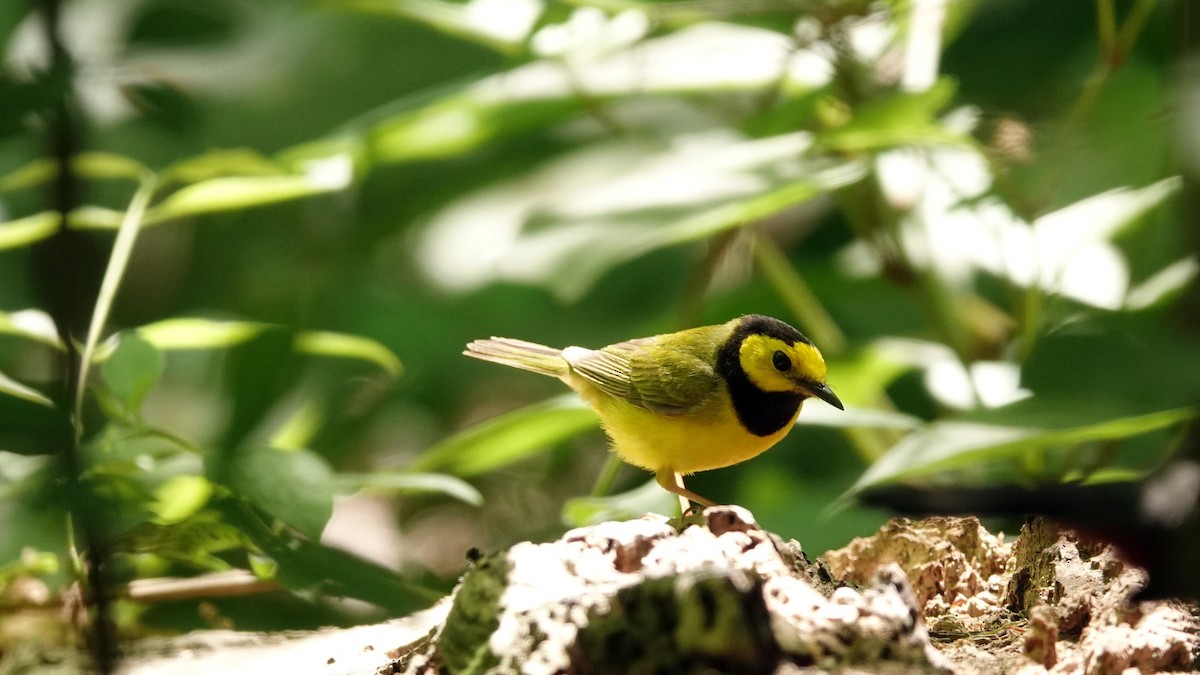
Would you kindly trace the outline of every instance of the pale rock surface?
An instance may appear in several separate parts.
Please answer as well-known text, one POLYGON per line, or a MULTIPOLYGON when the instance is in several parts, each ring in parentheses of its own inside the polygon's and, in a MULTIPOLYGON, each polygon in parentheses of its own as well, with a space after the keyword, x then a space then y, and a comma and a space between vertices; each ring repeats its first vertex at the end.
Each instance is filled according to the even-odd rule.
POLYGON ((607 523, 569 531, 556 542, 520 545, 480 559, 456 590, 446 624, 425 644, 394 664, 405 673, 432 673, 443 667, 455 672, 536 673, 732 672, 743 673, 815 672, 861 668, 875 672, 922 673, 950 672, 948 664, 933 647, 919 618, 920 611, 902 570, 886 565, 862 591, 833 583, 821 566, 808 561, 795 543, 787 543, 759 528, 748 511, 732 506, 707 508, 700 518, 682 524, 654 516, 623 523, 607 523))

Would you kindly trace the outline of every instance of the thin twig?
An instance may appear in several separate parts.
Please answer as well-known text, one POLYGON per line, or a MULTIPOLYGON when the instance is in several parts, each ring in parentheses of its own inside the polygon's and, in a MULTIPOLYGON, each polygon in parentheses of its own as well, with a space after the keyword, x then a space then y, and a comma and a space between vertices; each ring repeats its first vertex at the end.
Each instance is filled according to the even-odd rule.
POLYGON ((689 275, 684 287, 680 307, 680 320, 683 327, 697 326, 702 318, 702 308, 705 295, 708 293, 715 271, 737 238, 739 230, 727 230, 710 238, 707 243, 708 248, 702 260, 698 262, 689 275))
POLYGON ((1115 47, 1117 39, 1117 33, 1114 0, 1096 0, 1096 5, 1098 37, 1102 53, 1111 54, 1115 47))
POLYGON ((224 572, 212 573, 190 578, 172 578, 168 577, 134 580, 120 592, 122 596, 131 600, 146 603, 185 600, 203 598, 223 598, 282 591, 283 587, 277 582, 261 579, 244 570, 231 570, 224 572))
MULTIPOLYGON (((1156 4, 1156 0, 1138 0, 1119 28, 1112 49, 1102 53, 1098 62, 1068 114, 1061 130, 1059 140, 1049 157, 1047 175, 1042 182, 1046 187, 1037 203, 1039 212, 1045 209, 1052 201, 1071 163, 1070 158, 1076 144, 1072 140, 1076 130, 1095 106, 1112 77, 1127 59, 1150 14, 1156 4)), ((1105 16, 1099 16, 1098 22, 1109 21, 1105 16)))
POLYGON ((604 466, 593 487, 591 494, 592 497, 602 497, 610 494, 617 475, 623 462, 615 453, 609 453, 604 466))
POLYGON ((759 269, 808 335, 826 354, 835 355, 842 353, 846 347, 845 335, 800 273, 796 270, 776 243, 760 233, 753 232, 752 244, 754 257, 759 269))

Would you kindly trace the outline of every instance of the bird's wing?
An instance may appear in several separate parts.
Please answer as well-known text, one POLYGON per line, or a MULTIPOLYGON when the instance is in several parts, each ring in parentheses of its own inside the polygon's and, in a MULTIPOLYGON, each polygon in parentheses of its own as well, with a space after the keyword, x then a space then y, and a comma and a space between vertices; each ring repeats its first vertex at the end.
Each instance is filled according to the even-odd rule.
POLYGON ((712 364, 696 353, 657 343, 656 338, 641 338, 611 345, 599 350, 564 350, 564 356, 571 364, 573 370, 607 394, 661 414, 682 414, 709 399, 719 388, 719 379, 712 364))

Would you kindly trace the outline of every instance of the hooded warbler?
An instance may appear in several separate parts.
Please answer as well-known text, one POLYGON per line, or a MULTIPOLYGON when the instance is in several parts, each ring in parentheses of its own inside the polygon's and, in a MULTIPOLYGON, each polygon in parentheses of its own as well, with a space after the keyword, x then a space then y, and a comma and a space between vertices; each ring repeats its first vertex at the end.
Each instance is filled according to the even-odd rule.
POLYGON ((575 390, 598 416, 618 455, 623 461, 653 472, 658 483, 668 491, 707 507, 715 503, 685 488, 679 475, 734 465, 762 453, 787 435, 806 397, 816 397, 842 410, 842 403, 826 384, 826 365, 820 352, 806 336, 782 321, 762 315, 747 315, 722 324, 621 342, 594 350, 575 346, 559 349, 499 336, 469 343, 464 355, 556 377, 575 390))

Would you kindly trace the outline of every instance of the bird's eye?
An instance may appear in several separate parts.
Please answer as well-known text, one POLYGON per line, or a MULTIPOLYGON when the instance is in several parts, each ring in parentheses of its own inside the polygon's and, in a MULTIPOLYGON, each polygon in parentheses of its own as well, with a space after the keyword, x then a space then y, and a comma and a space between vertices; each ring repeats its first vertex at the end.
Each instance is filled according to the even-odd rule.
POLYGON ((790 371, 792 363, 789 357, 781 351, 775 351, 772 358, 773 364, 776 369, 782 372, 790 371))

